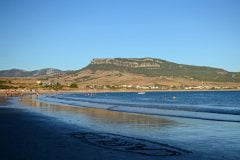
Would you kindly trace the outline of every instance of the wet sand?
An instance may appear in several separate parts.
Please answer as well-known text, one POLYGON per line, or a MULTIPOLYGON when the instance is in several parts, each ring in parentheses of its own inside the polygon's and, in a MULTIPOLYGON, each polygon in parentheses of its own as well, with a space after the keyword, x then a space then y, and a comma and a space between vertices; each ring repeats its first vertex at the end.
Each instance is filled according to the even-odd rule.
POLYGON ((77 139, 71 135, 77 131, 73 126, 68 125, 58 122, 54 119, 36 114, 26 112, 20 109, 0 108, 0 159, 5 160, 44 160, 77 159, 84 159, 88 160, 101 159, 140 159, 145 158, 137 154, 133 154, 124 152, 119 152, 107 149, 105 149, 80 141, 82 140, 77 139))
POLYGON ((40 160, 44 159, 49 160, 74 159, 94 160, 96 159, 103 160, 138 159, 138 160, 145 159, 182 159, 180 156, 191 153, 186 150, 165 144, 157 143, 151 141, 106 133, 98 133, 60 121, 55 118, 46 116, 38 113, 30 112, 28 110, 15 108, 12 106, 17 104, 6 103, 6 101, 2 99, 0 106, 0 159, 7 160, 40 160))
POLYGON ((0 97, 0 160, 30 160, 34 159, 59 160, 64 159, 103 160, 146 160, 148 159, 159 160, 239 160, 239 125, 238 123, 188 119, 176 118, 167 118, 159 116, 151 116, 139 114, 112 111, 108 110, 91 108, 79 107, 42 102, 35 96, 24 96, 19 98, 15 97, 0 97))

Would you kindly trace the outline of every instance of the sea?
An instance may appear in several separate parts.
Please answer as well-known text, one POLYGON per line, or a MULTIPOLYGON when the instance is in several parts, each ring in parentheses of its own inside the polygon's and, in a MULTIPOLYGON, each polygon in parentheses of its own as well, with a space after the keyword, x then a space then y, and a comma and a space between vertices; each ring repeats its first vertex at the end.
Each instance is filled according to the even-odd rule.
POLYGON ((225 121, 240 122, 240 92, 236 91, 221 92, 219 91, 209 91, 201 92, 196 92, 131 92, 126 92, 104 93, 78 93, 62 94, 41 96, 40 100, 48 102, 52 102, 61 104, 65 104, 84 107, 98 108, 110 110, 114 111, 129 112, 157 115, 166 116, 189 118, 196 119, 200 119, 220 121, 225 121))
POLYGON ((180 91, 178 92, 109 92, 93 93, 95 92, 79 93, 48 94, 37 97, 23 98, 19 100, 23 106, 28 106, 31 110, 55 117, 65 122, 70 123, 95 132, 108 133, 149 140, 153 142, 157 142, 181 148, 190 152, 182 159, 240 160, 240 91, 180 91))

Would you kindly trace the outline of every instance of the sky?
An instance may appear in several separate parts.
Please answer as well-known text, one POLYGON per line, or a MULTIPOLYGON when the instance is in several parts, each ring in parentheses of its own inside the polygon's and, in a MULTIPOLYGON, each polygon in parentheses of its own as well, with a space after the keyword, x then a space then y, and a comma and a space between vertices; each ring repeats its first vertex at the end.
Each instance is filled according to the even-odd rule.
POLYGON ((186 64, 222 68, 232 72, 240 71, 240 0, 0 0, 0 70, 15 68, 30 70, 45 68, 56 68, 64 70, 74 70, 79 69, 85 66, 94 58, 114 58, 118 57, 131 58, 151 57, 158 58, 182 64, 186 64))

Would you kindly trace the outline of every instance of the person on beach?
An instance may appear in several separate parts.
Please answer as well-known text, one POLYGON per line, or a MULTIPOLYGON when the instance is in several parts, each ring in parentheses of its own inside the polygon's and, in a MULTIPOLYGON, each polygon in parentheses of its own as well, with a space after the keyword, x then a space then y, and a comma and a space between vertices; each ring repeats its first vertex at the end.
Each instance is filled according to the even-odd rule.
POLYGON ((6 96, 8 96, 9 92, 9 90, 6 90, 5 93, 6 96))
POLYGON ((21 90, 20 93, 20 97, 24 96, 23 95, 24 90, 21 90))
POLYGON ((39 95, 39 93, 37 89, 35 92, 36 93, 36 97, 40 96, 39 95))

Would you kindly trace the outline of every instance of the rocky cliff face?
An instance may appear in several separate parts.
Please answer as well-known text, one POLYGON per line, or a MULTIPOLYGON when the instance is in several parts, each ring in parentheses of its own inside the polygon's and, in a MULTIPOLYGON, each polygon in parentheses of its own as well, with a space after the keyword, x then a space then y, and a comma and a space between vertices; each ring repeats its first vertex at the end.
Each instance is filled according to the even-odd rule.
POLYGON ((157 59, 147 58, 138 59, 132 58, 126 59, 117 58, 113 59, 93 59, 91 62, 91 64, 98 64, 96 65, 103 64, 111 64, 117 66, 125 67, 136 68, 160 68, 162 61, 157 59))
POLYGON ((141 74, 148 77, 157 77, 161 76, 170 77, 184 78, 190 80, 212 81, 215 82, 240 82, 240 72, 229 72, 222 69, 202 66, 198 66, 179 64, 172 62, 166 61, 161 59, 149 58, 116 58, 112 59, 106 58, 108 59, 93 59, 90 64, 81 70, 82 71, 86 70, 90 70, 95 73, 97 71, 116 71, 128 73, 141 74))

